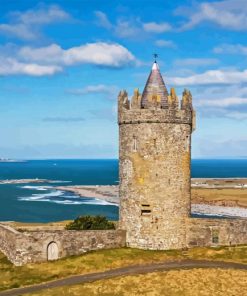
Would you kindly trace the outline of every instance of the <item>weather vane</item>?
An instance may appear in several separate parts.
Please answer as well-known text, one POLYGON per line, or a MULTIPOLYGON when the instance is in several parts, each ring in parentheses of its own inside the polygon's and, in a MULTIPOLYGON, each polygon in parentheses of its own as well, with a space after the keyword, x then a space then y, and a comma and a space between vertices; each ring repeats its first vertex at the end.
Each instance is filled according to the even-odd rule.
POLYGON ((155 59, 155 64, 157 61, 158 55, 159 54, 155 53, 153 55, 155 59))

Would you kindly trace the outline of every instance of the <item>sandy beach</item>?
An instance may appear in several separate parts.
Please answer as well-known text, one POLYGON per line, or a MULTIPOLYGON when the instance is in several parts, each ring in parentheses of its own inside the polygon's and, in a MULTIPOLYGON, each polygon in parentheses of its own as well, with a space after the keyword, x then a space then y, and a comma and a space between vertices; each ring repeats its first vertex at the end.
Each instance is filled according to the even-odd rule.
POLYGON ((93 186, 83 186, 77 185, 79 186, 62 186, 54 187, 59 190, 72 192, 82 197, 90 198, 94 198, 103 200, 107 202, 115 204, 119 204, 119 199, 118 186, 116 185, 107 185, 103 186, 99 185, 93 186))
MULTIPOLYGON (((192 180, 192 213, 197 214, 218 215, 222 215, 238 217, 247 217, 247 179, 240 179, 236 178, 232 179, 215 179, 197 178, 192 180)), ((82 197, 99 199, 114 204, 119 204, 119 194, 117 185, 97 186, 61 186, 55 187, 56 189, 66 191, 72 192, 82 197)))

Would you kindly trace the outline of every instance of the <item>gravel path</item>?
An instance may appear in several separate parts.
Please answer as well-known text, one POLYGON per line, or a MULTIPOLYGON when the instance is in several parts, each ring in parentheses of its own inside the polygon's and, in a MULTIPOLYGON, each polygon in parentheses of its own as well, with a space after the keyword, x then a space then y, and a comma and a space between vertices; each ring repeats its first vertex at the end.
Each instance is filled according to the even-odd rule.
POLYGON ((19 296, 28 293, 36 292, 45 289, 65 286, 86 283, 93 282, 99 280, 112 278, 120 276, 143 274, 152 272, 173 270, 180 269, 207 268, 235 269, 247 270, 247 264, 236 263, 217 261, 191 260, 182 260, 184 261, 167 262, 161 263, 157 263, 146 265, 140 265, 124 267, 116 269, 109 270, 104 272, 93 273, 82 275, 77 275, 45 283, 21 288, 13 289, 5 291, 0 292, 0 296, 19 296))

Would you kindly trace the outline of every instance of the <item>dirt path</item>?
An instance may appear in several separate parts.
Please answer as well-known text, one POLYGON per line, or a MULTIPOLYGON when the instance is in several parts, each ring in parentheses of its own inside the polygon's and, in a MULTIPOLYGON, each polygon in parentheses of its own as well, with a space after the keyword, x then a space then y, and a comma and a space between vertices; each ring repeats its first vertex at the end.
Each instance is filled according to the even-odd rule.
POLYGON ((58 287, 85 283, 92 282, 99 280, 112 278, 120 276, 142 274, 159 271, 164 271, 180 269, 207 268, 237 269, 247 270, 247 264, 236 263, 217 261, 191 260, 184 260, 182 261, 157 263, 146 265, 141 265, 131 266, 110 270, 103 272, 93 273, 82 275, 78 275, 65 278, 45 283, 21 288, 13 289, 5 291, 0 292, 0 296, 18 296, 22 295, 26 293, 30 293, 38 291, 45 289, 58 287))

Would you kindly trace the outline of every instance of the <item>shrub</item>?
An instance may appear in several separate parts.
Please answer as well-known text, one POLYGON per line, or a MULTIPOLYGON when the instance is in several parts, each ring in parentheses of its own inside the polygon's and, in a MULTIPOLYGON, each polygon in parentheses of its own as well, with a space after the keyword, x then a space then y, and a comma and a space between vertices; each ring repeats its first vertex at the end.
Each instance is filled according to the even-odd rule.
POLYGON ((65 229, 70 230, 100 230, 115 229, 115 226, 113 222, 108 221, 106 217, 98 215, 96 216, 81 216, 77 217, 74 221, 70 223, 65 226, 65 229))

